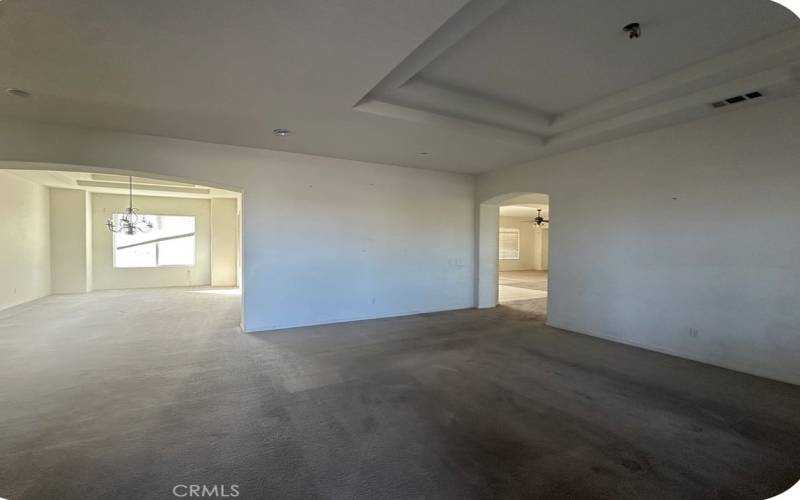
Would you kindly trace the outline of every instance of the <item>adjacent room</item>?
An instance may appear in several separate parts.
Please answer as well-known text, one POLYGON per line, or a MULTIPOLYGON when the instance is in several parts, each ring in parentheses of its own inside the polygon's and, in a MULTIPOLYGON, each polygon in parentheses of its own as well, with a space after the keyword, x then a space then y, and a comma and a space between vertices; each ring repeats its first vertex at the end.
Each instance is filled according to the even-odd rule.
POLYGON ((0 500, 67 500, 203 498, 290 499, 766 499, 800 486, 800 18, 785 3, 768 0, 259 0, 60 0, 1 0, 0 5, 0 367, 0 500))
POLYGON ((546 318, 548 281, 549 253, 549 219, 548 196, 539 194, 517 196, 499 207, 499 220, 498 303, 511 307, 523 309, 546 318))
MULTIPOLYGON (((6 233, 16 235, 5 244, 3 268, 6 283, 1 310, 43 297, 55 308, 69 304, 75 318, 91 305, 123 317, 139 314, 142 300, 163 295, 165 287, 183 287, 192 292, 232 297, 218 300, 239 302, 240 266, 239 237, 240 193, 183 182, 130 176, 62 171, 12 169, 0 171, 3 204, 2 215, 6 233)), ((91 332, 75 332, 82 338, 91 332)), ((51 321, 60 322, 63 318, 55 317, 51 321)))

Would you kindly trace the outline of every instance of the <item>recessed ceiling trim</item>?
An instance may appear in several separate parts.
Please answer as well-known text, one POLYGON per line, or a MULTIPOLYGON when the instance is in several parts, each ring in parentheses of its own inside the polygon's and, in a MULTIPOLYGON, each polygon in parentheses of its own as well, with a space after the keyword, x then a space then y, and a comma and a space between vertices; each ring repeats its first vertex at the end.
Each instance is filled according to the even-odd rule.
POLYGON ((800 56, 800 28, 789 30, 751 45, 687 67, 659 78, 554 117, 553 132, 562 132, 616 114, 660 100, 685 94, 689 92, 782 65, 795 60, 800 56))
MULTIPOLYGON (((210 194, 210 189, 204 188, 194 188, 174 186, 164 186, 149 184, 133 184, 133 189, 149 191, 182 193, 207 195, 210 194)), ((83 187, 87 187, 108 188, 125 190, 129 189, 127 184, 115 182, 89 181, 85 180, 77 180, 76 185, 83 187)))
POLYGON ((54 171, 44 171, 40 172, 47 177, 54 179, 57 186, 61 184, 69 186, 73 185, 73 179, 69 176, 62 172, 54 171))
POLYGON ((708 106, 709 102, 755 88, 780 87, 778 95, 797 93, 800 88, 790 75, 789 67, 800 59, 800 28, 793 28, 750 45, 700 62, 554 117, 537 109, 524 108, 425 79, 418 74, 428 65, 479 26, 505 4, 505 0, 473 0, 446 22, 371 90, 353 109, 360 111, 465 133, 528 145, 537 157, 619 137, 705 116, 715 111, 708 106))
POLYGON ((507 0, 471 0, 412 52, 355 105, 358 106, 372 96, 396 89, 407 82, 429 64, 478 26, 501 7, 506 4, 507 0))
POLYGON ((354 109, 361 111, 411 122, 447 128, 458 132, 492 138, 503 141, 541 147, 545 142, 541 136, 481 123, 431 111, 413 108, 409 106, 375 99, 370 99, 360 104, 354 109))
POLYGON ((626 113, 604 121, 594 123, 555 135, 547 141, 547 146, 555 146, 583 139, 589 136, 603 134, 613 130, 626 127, 637 123, 660 118, 692 108, 706 108, 709 102, 716 101, 732 95, 738 95, 750 91, 754 88, 764 88, 776 86, 787 85, 800 89, 800 82, 792 71, 786 68, 780 68, 762 72, 745 78, 699 91, 691 94, 626 113))
MULTIPOLYGON (((140 184, 151 184, 167 186, 195 187, 193 184, 162 180, 139 177, 133 176, 133 182, 140 184)), ((91 174, 91 179, 96 181, 119 182, 127 182, 128 177, 124 176, 111 174, 91 174)))
POLYGON ((428 109, 443 112, 450 115, 461 113, 465 110, 469 110, 470 116, 480 117, 481 121, 494 124, 508 128, 527 131, 538 134, 548 134, 552 117, 540 111, 523 108, 480 97, 462 90, 447 87, 416 77, 396 90, 389 92, 388 96, 421 105, 428 109))

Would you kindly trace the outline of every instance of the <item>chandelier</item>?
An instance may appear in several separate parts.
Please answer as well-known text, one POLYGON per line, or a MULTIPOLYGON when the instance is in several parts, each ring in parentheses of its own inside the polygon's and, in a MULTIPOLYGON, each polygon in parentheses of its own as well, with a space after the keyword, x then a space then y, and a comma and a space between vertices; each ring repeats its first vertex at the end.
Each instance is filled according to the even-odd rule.
POLYGON ((152 222, 148 221, 145 217, 138 214, 138 209, 133 207, 132 198, 132 176, 129 176, 129 207, 125 209, 125 213, 120 218, 116 224, 112 218, 108 218, 106 225, 109 230, 116 233, 124 233, 129 235, 133 235, 137 232, 145 233, 150 231, 153 227, 152 222))

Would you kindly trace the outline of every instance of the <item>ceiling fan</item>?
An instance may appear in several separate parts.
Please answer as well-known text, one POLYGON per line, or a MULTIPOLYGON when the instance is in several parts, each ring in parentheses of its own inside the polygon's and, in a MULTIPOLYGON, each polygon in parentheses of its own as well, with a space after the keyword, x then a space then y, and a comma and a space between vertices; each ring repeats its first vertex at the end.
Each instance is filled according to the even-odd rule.
POLYGON ((524 222, 531 223, 536 227, 546 227, 546 224, 549 224, 550 220, 544 219, 541 215, 542 210, 541 209, 537 209, 537 217, 531 220, 523 221, 524 222))

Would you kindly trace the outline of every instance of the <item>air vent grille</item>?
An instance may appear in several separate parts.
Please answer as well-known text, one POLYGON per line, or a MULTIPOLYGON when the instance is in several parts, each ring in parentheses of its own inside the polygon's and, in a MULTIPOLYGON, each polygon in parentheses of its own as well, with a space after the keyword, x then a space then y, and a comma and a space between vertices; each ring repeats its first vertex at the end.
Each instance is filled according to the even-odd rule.
POLYGON ((735 96, 719 101, 711 103, 712 108, 721 108, 730 105, 732 105, 751 100, 763 97, 763 93, 759 91, 753 91, 747 93, 743 95, 735 96))

